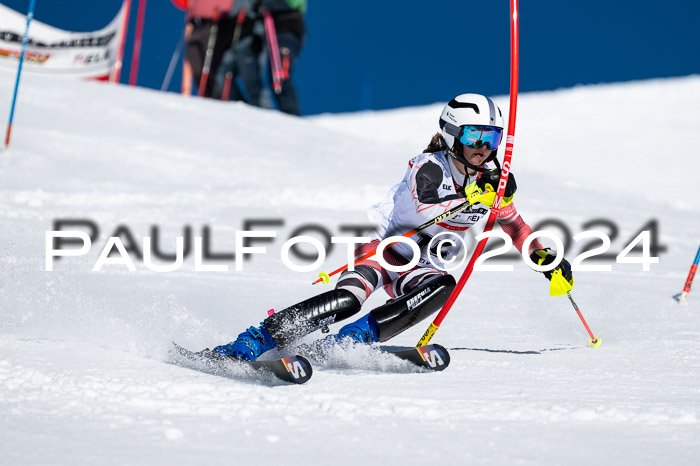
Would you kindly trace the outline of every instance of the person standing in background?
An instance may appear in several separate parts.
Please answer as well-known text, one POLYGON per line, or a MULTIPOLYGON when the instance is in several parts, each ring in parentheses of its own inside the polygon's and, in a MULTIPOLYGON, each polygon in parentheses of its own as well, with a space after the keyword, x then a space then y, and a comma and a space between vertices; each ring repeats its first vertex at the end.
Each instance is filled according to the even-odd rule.
MULTIPOLYGON (((307 6, 306 0, 256 0, 253 5, 254 22, 251 36, 242 37, 237 48, 236 59, 247 96, 247 102, 258 107, 263 106, 263 67, 261 58, 266 48, 266 32, 264 22, 264 11, 268 10, 273 18, 277 39, 284 77, 279 95, 273 92, 279 111, 294 115, 302 115, 296 89, 291 79, 295 64, 302 48, 306 33, 304 22, 304 16, 307 6)), ((272 82, 271 71, 268 58, 267 69, 270 83, 272 82)))
POLYGON ((185 53, 190 65, 195 86, 199 87, 201 83, 202 72, 205 66, 207 51, 211 40, 214 44, 209 71, 209 78, 206 83, 206 88, 203 94, 206 97, 213 97, 214 83, 214 77, 221 61, 223 55, 230 45, 233 35, 233 27, 236 17, 232 17, 231 10, 234 0, 189 0, 186 19, 189 31, 185 53))
POLYGON ((217 70, 213 75, 214 83, 213 96, 225 100, 237 101, 246 100, 246 96, 242 93, 236 78, 240 75, 240 67, 237 58, 237 51, 240 41, 252 35, 254 22, 253 9, 254 0, 234 0, 228 17, 222 21, 222 43, 230 45, 225 48, 217 70))

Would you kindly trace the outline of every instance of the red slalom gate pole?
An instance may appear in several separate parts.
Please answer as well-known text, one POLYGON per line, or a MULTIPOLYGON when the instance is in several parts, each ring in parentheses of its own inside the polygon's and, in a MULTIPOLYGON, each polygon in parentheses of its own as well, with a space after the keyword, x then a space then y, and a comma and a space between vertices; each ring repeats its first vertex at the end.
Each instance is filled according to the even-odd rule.
MULTIPOLYGON (((494 226, 505 190, 508 177, 510 171, 513 148, 517 107, 518 80, 519 68, 519 41, 518 18, 518 0, 511 0, 510 8, 511 16, 510 40, 511 50, 510 77, 510 102, 508 127, 506 147, 498 189, 484 232, 490 231, 494 226)), ((489 239, 484 237, 478 244, 464 272, 443 308, 430 325, 416 346, 419 347, 427 345, 430 341, 454 303, 471 275, 476 261, 482 253, 489 239)))
POLYGON ((112 79, 112 83, 119 83, 120 79, 123 62, 123 58, 124 50, 128 28, 131 4, 131 0, 124 0, 124 16, 121 29, 121 37, 113 70, 112 79))
POLYGON ((130 68, 130 78, 129 85, 134 86, 136 85, 137 79, 142 41, 142 37, 144 25, 146 6, 147 0, 139 0, 139 6, 137 16, 137 22, 132 56, 132 60, 130 68))
POLYGON ((217 8, 215 9, 207 46, 203 68, 200 79, 198 91, 198 96, 202 98, 205 94, 209 79, 209 75, 213 58, 213 53, 217 38, 220 14, 217 8))
POLYGON ((696 256, 688 274, 684 288, 680 296, 679 301, 680 304, 687 304, 686 298, 689 292, 693 282, 696 271, 700 262, 700 246, 696 255, 696 256))

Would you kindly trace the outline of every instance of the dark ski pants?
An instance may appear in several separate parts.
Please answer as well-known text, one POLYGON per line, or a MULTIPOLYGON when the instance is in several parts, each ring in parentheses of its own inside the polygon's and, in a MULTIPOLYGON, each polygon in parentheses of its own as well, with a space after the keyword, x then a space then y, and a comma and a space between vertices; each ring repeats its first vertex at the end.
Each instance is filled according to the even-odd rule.
MULTIPOLYGON (((260 55, 262 54, 264 38, 257 36, 249 36, 241 40, 236 51, 236 56, 241 78, 248 96, 248 103, 259 107, 262 106, 263 78, 262 66, 260 62, 260 55)), ((289 78, 283 81, 280 95, 272 93, 280 111, 294 115, 302 115, 296 89, 291 79, 296 61, 300 52, 302 44, 302 39, 294 34, 286 33, 277 36, 282 62, 289 78)), ((272 74, 268 58, 266 66, 267 70, 268 82, 272 83, 272 74)))
POLYGON ((231 87, 229 93, 229 100, 236 101, 245 100, 244 97, 238 87, 236 79, 240 74, 238 62, 236 59, 236 52, 230 48, 225 51, 215 77, 214 94, 217 98, 222 96, 226 78, 226 74, 230 72, 232 75, 231 87))

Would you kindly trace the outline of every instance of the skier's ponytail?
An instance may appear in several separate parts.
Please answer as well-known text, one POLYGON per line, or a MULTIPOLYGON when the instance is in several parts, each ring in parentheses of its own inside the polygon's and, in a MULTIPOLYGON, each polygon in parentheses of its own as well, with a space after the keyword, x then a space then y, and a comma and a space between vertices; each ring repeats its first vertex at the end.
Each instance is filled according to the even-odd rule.
POLYGON ((433 153, 438 152, 445 149, 445 144, 440 133, 441 132, 437 132, 432 138, 429 144, 423 152, 424 153, 433 153))

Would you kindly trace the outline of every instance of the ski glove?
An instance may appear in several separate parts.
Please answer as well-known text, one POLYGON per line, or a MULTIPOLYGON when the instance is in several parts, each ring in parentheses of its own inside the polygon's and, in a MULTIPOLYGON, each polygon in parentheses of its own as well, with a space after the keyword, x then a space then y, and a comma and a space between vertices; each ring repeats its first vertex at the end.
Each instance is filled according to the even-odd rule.
MULTIPOLYGON (((487 171, 483 172, 481 177, 475 182, 485 191, 490 187, 489 191, 497 191, 500 179, 501 172, 498 168, 494 168, 487 171)), ((501 207, 505 207, 512 202, 515 193, 517 189, 517 185, 513 174, 509 172, 503 199, 501 203, 501 207)))
MULTIPOLYGON (((547 265, 552 263, 556 257, 556 253, 548 247, 544 249, 536 249, 530 254, 530 258, 536 265, 547 265)), ((547 279, 551 280, 552 276, 552 272, 559 270, 561 271, 563 277, 573 286, 573 276, 570 263, 566 259, 562 258, 560 264, 552 270, 547 272, 542 272, 547 279)))
POLYGON ((492 207, 495 199, 496 193, 490 184, 485 187, 486 189, 479 186, 476 181, 465 187, 465 193, 468 203, 472 205, 480 203, 489 207, 492 207))
MULTIPOLYGON (((488 171, 483 172, 482 176, 476 181, 465 188, 465 194, 470 205, 481 203, 489 207, 493 207, 494 202, 498 185, 500 178, 500 172, 496 167, 488 171)), ((504 196, 501 203, 501 207, 505 207, 512 202, 517 186, 513 174, 509 173, 504 196)))

